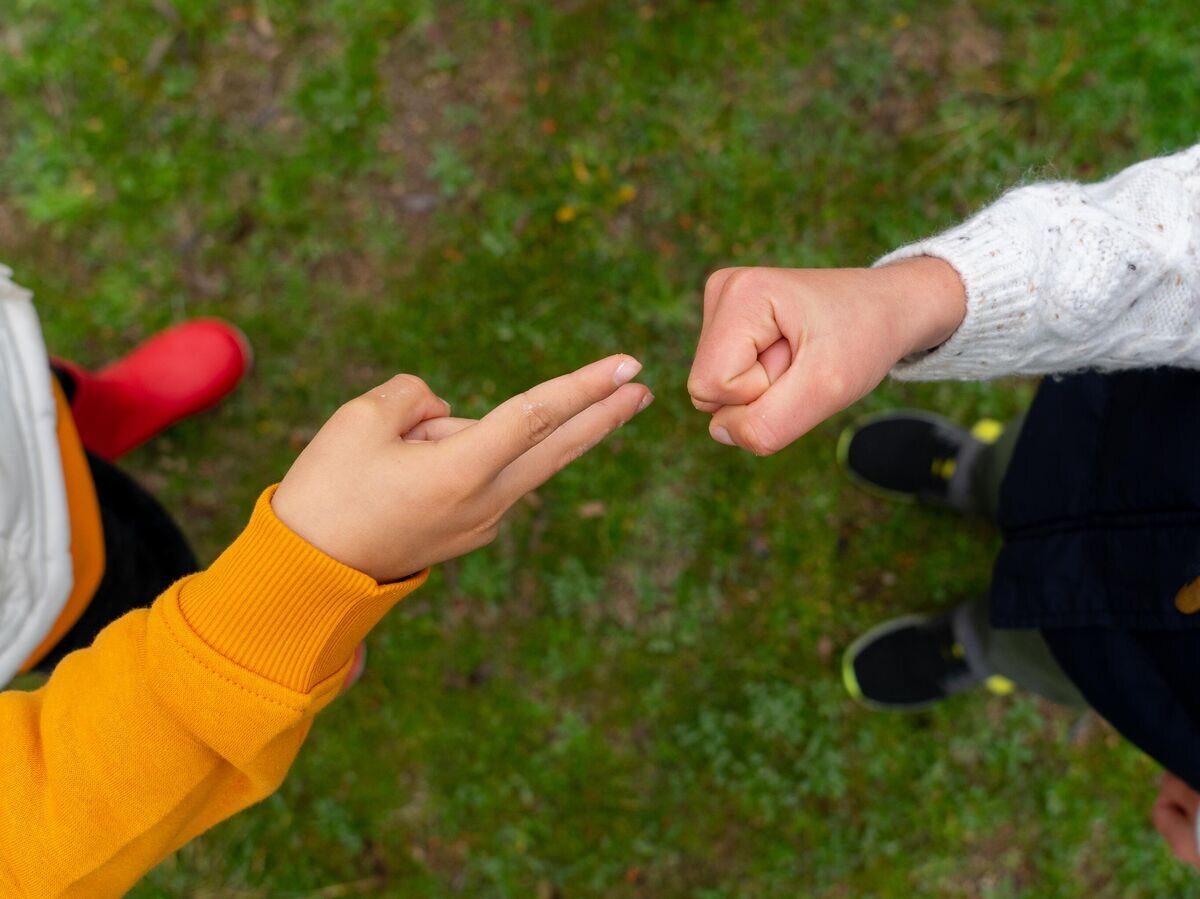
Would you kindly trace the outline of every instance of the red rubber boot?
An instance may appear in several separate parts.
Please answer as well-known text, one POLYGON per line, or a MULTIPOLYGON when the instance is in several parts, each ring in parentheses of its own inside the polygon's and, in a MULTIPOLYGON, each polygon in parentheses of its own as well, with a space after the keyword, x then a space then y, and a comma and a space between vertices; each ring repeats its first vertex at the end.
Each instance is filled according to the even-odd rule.
POLYGON ((231 392, 249 371, 253 355, 246 336, 234 326, 220 320, 198 319, 165 330, 147 340, 128 355, 94 374, 70 362, 54 359, 54 365, 65 370, 75 382, 71 410, 83 445, 90 451, 109 461, 119 458, 181 420, 213 407, 231 392))

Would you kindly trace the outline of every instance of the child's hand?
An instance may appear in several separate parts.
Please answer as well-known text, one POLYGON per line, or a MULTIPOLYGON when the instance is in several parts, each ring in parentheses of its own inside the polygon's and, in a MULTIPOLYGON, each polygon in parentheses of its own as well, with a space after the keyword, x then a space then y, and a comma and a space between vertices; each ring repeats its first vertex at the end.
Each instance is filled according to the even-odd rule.
POLYGON ((273 496, 272 507, 282 522, 325 554, 382 582, 397 580, 485 545, 493 539, 502 516, 523 495, 536 488, 648 406, 654 398, 646 386, 627 383, 641 370, 640 362, 619 354, 542 384, 503 403, 479 422, 447 418, 449 406, 416 377, 402 374, 339 409, 298 458, 273 496))
POLYGON ((712 274, 705 288, 703 328, 687 388, 697 408, 713 414, 709 432, 716 440, 764 455, 776 452, 873 389, 902 357, 942 344, 960 324, 965 312, 964 288, 956 272, 942 260, 923 257, 875 269, 838 269, 818 270, 757 268, 725 269, 712 274))

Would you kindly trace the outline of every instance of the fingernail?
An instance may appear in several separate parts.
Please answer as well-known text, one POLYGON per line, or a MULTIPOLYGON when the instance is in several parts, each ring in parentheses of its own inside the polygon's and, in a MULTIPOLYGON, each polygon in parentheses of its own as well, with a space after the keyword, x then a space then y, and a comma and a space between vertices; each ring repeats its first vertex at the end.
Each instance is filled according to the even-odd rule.
POLYGON ((736 446, 728 430, 725 427, 717 426, 710 429, 710 434, 715 441, 728 446, 736 446))
POLYGON ((629 382, 642 370, 642 364, 634 358, 627 358, 618 367, 614 372, 613 377, 615 384, 619 386, 629 382))
POLYGON ((655 398, 653 394, 648 392, 641 401, 638 408, 639 413, 649 407, 654 402, 655 398))

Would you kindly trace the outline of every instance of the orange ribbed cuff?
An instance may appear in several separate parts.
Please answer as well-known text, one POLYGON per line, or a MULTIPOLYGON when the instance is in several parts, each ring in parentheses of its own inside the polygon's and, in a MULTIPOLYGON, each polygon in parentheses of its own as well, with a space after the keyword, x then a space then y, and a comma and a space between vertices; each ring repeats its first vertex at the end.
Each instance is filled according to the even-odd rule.
POLYGON ((381 585, 368 576, 329 557, 296 535, 276 517, 271 506, 274 486, 260 496, 245 532, 205 571, 182 583, 178 607, 190 627, 212 649, 244 668, 289 689, 305 693, 338 671, 349 659, 356 646, 389 609, 427 580, 427 571, 393 584, 381 585))

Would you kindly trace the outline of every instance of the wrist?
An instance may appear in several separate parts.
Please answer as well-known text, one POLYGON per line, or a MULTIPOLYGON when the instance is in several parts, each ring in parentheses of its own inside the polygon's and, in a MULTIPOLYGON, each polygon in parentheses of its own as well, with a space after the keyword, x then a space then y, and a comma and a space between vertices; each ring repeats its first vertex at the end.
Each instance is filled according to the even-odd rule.
POLYGON ((954 268, 942 259, 930 256, 919 256, 886 264, 871 271, 881 279, 881 295, 888 297, 894 310, 899 359, 934 349, 950 338, 963 322, 966 311, 966 291, 962 279, 954 268))
POLYGON ((376 622, 397 602, 425 581, 423 574, 401 582, 380 585, 373 578, 330 557, 297 534, 273 513, 271 488, 260 497, 247 528, 207 570, 183 582, 178 591, 179 611, 191 630, 215 652, 252 673, 293 691, 307 693, 338 671, 376 622))

